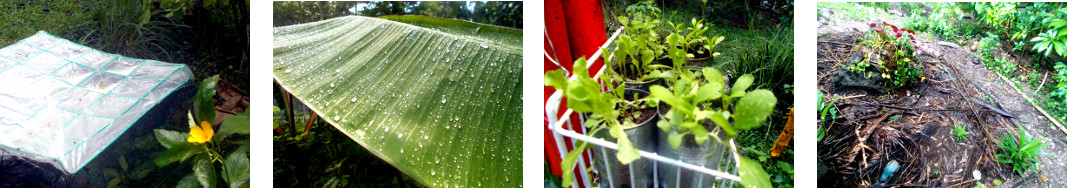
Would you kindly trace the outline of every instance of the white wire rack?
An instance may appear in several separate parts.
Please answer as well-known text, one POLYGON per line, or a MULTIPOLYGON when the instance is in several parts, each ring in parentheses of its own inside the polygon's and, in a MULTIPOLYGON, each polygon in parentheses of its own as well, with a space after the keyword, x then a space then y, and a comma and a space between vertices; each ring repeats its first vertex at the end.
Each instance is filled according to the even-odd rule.
MULTIPOLYGON (((545 106, 545 114, 548 118, 548 125, 553 134, 561 158, 568 154, 564 136, 571 139, 570 145, 574 145, 578 141, 583 141, 596 146, 593 150, 598 150, 602 153, 606 153, 607 149, 618 150, 618 145, 604 139, 591 137, 563 127, 574 123, 570 117, 574 112, 570 109, 566 109, 561 116, 558 116, 562 99, 561 90, 557 90, 547 100, 545 106)), ((652 160, 653 178, 654 186, 658 188, 660 184, 657 175, 656 168, 659 164, 678 166, 679 172, 683 168, 715 177, 711 181, 718 179, 724 180, 718 186, 723 187, 733 187, 734 182, 740 182, 742 178, 733 174, 711 169, 662 156, 657 153, 639 150, 642 159, 652 160)), ((591 175, 583 169, 581 173, 575 174, 576 178, 582 180, 583 184, 579 186, 578 182, 572 183, 571 187, 593 187, 591 175)), ((728 142, 729 147, 727 151, 732 158, 734 168, 732 173, 736 173, 736 170, 740 168, 739 159, 734 142, 731 138, 728 142)), ((619 27, 601 47, 601 49, 607 48, 624 29, 619 27)), ((610 175, 600 175, 604 179, 600 184, 609 187, 614 184, 613 180, 610 175)), ((598 49, 588 60, 588 62, 595 62, 604 52, 598 49)), ((576 167, 587 170, 590 165, 580 158, 576 167)), ((597 79, 607 67, 598 70, 592 79, 597 79)), ((585 121, 586 116, 579 116, 579 124, 585 121)), ((611 161, 615 158, 604 155, 606 161, 611 161)), ((569 75, 568 80, 576 79, 575 75, 569 75)), ((582 126, 576 126, 581 128, 583 132, 589 132, 582 126)), ((699 181, 703 183, 703 176, 699 176, 699 181)), ((613 54, 607 59, 614 59, 613 54)), ((629 177, 632 182, 636 177, 629 177)), ((565 171, 575 169, 561 169, 565 171)), ((631 182, 631 186, 637 183, 631 182)), ((589 63, 587 68, 593 64, 589 63)), ((631 166, 630 171, 634 170, 631 166)))

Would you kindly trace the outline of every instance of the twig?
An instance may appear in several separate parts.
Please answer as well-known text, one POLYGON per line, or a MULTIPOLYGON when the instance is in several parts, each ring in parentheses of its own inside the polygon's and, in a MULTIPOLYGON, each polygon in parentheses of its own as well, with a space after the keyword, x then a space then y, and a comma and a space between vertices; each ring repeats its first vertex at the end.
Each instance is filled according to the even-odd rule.
POLYGON ((844 97, 838 98, 841 99, 847 99, 860 97, 864 97, 867 95, 865 94, 859 94, 861 95, 856 95, 844 97))
MULTIPOLYGON (((991 100, 996 106, 997 107, 1001 108, 1005 108, 995 97, 988 92, 980 85, 976 84, 973 80, 969 79, 968 79, 975 87, 979 89, 979 91, 991 100)), ((1007 115, 1010 116, 1012 115, 1007 115)))
POLYGON ((1034 95, 1037 95, 1037 91, 1038 93, 1043 87, 1043 86, 1045 83, 1047 77, 1047 73, 1048 72, 1044 73, 1044 75, 1042 79, 1042 81, 1038 88, 1034 91, 1034 95))
POLYGON ((1029 97, 1022 92, 1019 88, 1015 86, 1013 82, 1009 80, 1001 74, 994 72, 997 75, 1004 81, 1008 83, 1012 88, 1014 88, 1016 92, 1023 96, 1027 101, 1031 103, 1031 105, 1039 111, 1047 118, 1054 123, 1057 127, 1058 128, 1065 133, 1067 133, 1067 128, 1063 128, 1065 127, 1055 118, 1050 115, 1042 108, 1036 105, 1036 103, 1029 97))
POLYGON ((305 128, 303 134, 302 139, 306 139, 309 134, 310 129, 317 117, 316 113, 314 111, 310 111, 312 112, 308 115, 308 120, 307 120, 305 128))
POLYGON ((851 46, 855 46, 855 44, 849 44, 843 43, 832 41, 819 41, 817 42, 824 43, 830 43, 844 45, 851 46))
POLYGON ((979 99, 971 97, 971 101, 974 103, 991 110, 1001 115, 1012 118, 1018 118, 1006 111, 1000 108, 987 103, 979 99))

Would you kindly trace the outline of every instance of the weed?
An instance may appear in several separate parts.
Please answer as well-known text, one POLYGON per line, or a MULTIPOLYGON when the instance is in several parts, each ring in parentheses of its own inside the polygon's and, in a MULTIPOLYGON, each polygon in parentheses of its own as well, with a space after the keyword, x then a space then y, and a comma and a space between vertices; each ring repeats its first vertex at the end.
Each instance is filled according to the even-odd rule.
POLYGON ((840 98, 836 98, 826 103, 821 102, 825 100, 821 91, 817 94, 820 101, 818 104, 819 116, 819 122, 820 124, 817 133, 817 141, 821 141, 825 136, 827 129, 829 129, 832 124, 831 122, 837 117, 837 110, 834 104, 840 98), (829 120, 827 117, 829 114, 829 120))
POLYGON ((1046 143, 1042 144, 1043 138, 1036 139, 1026 135, 1021 126, 1020 126, 1018 130, 1019 137, 1017 138, 1011 136, 1006 133, 1001 138, 1001 143, 999 146, 1003 153, 996 154, 995 156, 998 162, 1011 164, 1013 168, 1013 172, 1023 175, 1026 172, 1035 168, 1035 164, 1040 162, 1036 157, 1049 154, 1038 150, 1050 144, 1046 143))
POLYGON ((995 57, 989 61, 985 61, 986 66, 999 73, 1006 76, 1011 76, 1013 72, 1017 70, 1014 60, 1010 59, 995 57))
POLYGON ((966 136, 970 134, 972 134, 966 130, 966 126, 962 125, 964 124, 959 124, 955 126, 954 127, 952 134, 956 139, 956 140, 960 142, 965 141, 967 137, 966 136))

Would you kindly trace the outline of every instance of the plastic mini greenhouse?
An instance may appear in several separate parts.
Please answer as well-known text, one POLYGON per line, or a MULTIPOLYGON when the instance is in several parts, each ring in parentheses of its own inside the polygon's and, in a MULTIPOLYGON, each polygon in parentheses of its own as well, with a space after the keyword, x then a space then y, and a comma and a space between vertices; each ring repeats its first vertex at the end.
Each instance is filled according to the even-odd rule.
MULTIPOLYGON (((600 138, 592 137, 566 127, 582 128, 581 132, 588 132, 582 124, 588 117, 583 114, 579 114, 579 119, 572 119, 573 110, 562 107, 563 96, 561 90, 556 90, 552 95, 548 97, 544 106, 548 129, 552 131, 561 157, 565 156, 569 153, 567 145, 572 145, 579 141, 586 142, 597 147, 588 148, 592 151, 581 155, 588 155, 579 158, 589 158, 593 160, 611 161, 615 165, 595 164, 586 160, 579 159, 575 167, 581 169, 593 169, 574 174, 575 178, 581 180, 565 186, 580 187, 593 187, 593 172, 600 174, 599 187, 646 187, 688 187, 682 185, 691 185, 695 187, 734 187, 736 182, 741 182, 741 178, 737 174, 740 167, 739 158, 733 139, 729 139, 728 144, 711 146, 717 148, 709 156, 713 159, 722 159, 701 164, 695 164, 683 162, 677 158, 668 157, 655 152, 640 150, 641 160, 649 160, 648 166, 628 165, 619 165, 613 154, 607 156, 603 153, 613 153, 619 149, 619 144, 600 138), (672 172, 662 172, 657 169, 665 166, 670 168, 672 172), (640 177, 634 174, 644 174, 648 177, 640 177), (564 137, 570 138, 570 141, 564 141, 564 137), (688 175, 680 175, 685 171, 688 175)), ((606 49, 624 31, 619 27, 601 47, 606 49)), ((587 62, 594 62, 601 56, 602 50, 597 50, 587 62)), ((604 73, 605 68, 601 68, 594 75, 593 79, 599 79, 598 76, 604 73)), ((568 79, 576 79, 573 74, 568 79)), ((612 54, 609 59, 616 58, 612 54)), ((590 63, 587 68, 594 64, 590 63)))
POLYGON ((145 113, 172 92, 189 80, 192 74, 185 65, 130 58, 106 53, 39 31, 38 33, 0 50, 0 82, 4 82, 4 87, 0 87, 0 149, 15 155, 50 164, 68 173, 75 173, 100 153, 145 113))

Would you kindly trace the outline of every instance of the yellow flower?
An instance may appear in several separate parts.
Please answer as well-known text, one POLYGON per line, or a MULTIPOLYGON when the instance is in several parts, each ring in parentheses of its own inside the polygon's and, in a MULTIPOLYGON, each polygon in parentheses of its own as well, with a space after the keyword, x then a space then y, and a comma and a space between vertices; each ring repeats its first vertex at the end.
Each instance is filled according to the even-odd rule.
POLYGON ((211 124, 206 121, 202 121, 201 125, 192 127, 190 131, 190 137, 186 140, 191 143, 204 143, 211 140, 214 133, 211 124))

